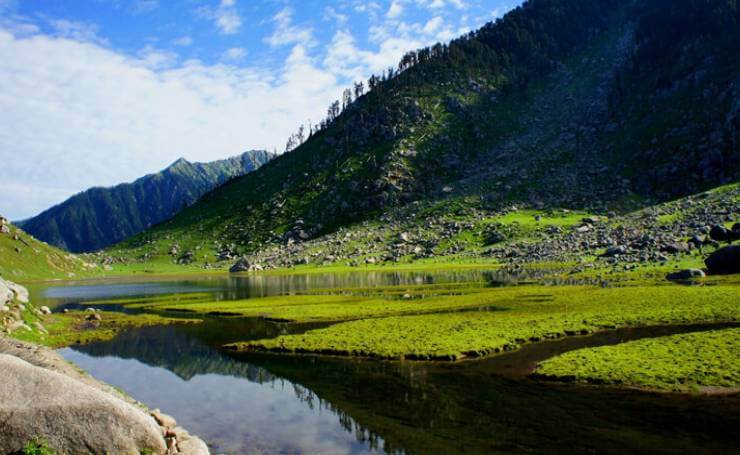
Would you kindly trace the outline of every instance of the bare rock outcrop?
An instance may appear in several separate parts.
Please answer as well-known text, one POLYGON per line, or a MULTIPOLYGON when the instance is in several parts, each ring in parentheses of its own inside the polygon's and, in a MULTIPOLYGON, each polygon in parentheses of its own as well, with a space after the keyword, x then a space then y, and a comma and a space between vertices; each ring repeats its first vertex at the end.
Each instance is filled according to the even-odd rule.
POLYGON ((26 443, 37 438, 43 438, 52 448, 61 453, 87 454, 92 453, 139 454, 141 450, 148 449, 156 453, 165 453, 166 449, 161 430, 154 419, 133 405, 62 374, 39 367, 11 355, 0 354, 0 382, 3 386, 0 390, 0 420, 3 424, 0 428, 0 453, 11 453, 21 450, 26 443))

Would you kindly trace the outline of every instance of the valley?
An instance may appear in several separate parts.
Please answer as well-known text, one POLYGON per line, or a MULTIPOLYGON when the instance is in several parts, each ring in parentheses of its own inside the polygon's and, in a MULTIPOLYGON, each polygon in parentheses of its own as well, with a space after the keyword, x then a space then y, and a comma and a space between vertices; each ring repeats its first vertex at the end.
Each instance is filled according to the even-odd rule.
POLYGON ((382 453, 390 454, 595 453, 734 453, 740 449, 740 169, 740 11, 734 1, 602 0, 528 0, 501 18, 450 41, 406 52, 399 65, 354 85, 329 108, 326 118, 290 136, 284 154, 255 151, 206 164, 179 160, 165 170, 113 188, 93 188, 18 224, 0 217, 0 361, 8 364, 14 391, 0 396, 0 414, 15 426, 0 427, 0 452, 51 455, 74 451, 151 454, 382 453), (116 428, 137 428, 129 437, 116 433, 111 442, 73 422, 60 429, 45 425, 69 406, 22 400, 40 392, 22 373, 53 379, 57 373, 108 394, 86 403, 77 422, 101 422, 96 413, 118 417, 116 428), (13 420, 17 408, 27 420, 13 420))

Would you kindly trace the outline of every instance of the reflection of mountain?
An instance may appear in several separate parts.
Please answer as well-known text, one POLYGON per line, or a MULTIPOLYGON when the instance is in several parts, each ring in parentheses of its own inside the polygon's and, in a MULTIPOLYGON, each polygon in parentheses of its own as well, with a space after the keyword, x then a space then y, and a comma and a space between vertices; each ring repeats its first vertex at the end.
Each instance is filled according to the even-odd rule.
POLYGON ((740 426, 740 397, 673 397, 632 392, 547 384, 498 378, 490 374, 484 362, 438 365, 329 358, 251 354, 238 358, 227 356, 210 347, 239 338, 274 336, 285 327, 257 321, 227 320, 208 321, 202 325, 137 329, 121 335, 113 341, 74 348, 93 356, 113 356, 136 359, 149 365, 166 368, 187 381, 195 375, 212 374, 227 375, 262 384, 278 381, 293 388, 296 398, 312 409, 326 409, 336 415, 341 426, 370 448, 392 453, 468 453, 556 452, 582 453, 667 452, 728 452, 740 445, 740 438, 734 430, 740 426))
MULTIPOLYGON (((210 374, 226 375, 244 378, 257 383, 269 382, 275 379, 262 368, 243 362, 237 362, 223 355, 187 332, 204 330, 208 327, 177 326, 146 327, 122 333, 112 341, 78 346, 73 349, 95 357, 114 356, 126 359, 135 359, 148 365, 167 369, 183 379, 188 380, 197 375, 210 374)), ((229 331, 228 323, 224 323, 224 333, 229 331)), ((264 332, 266 328, 262 326, 263 334, 268 335, 264 332)))

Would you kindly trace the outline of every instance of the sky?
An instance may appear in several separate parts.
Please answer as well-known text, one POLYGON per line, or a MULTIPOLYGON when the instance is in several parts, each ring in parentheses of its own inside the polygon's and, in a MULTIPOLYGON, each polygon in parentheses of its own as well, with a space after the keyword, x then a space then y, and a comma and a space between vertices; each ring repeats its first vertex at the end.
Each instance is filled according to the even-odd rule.
POLYGON ((69 0, 0 0, 0 215, 15 220, 28 218, 87 188, 122 183, 159 170, 181 157, 194 161, 210 161, 233 156, 250 149, 283 150, 288 136, 302 124, 321 121, 330 102, 339 98, 343 89, 397 63, 406 51, 449 40, 494 20, 519 4, 519 0, 69 0))

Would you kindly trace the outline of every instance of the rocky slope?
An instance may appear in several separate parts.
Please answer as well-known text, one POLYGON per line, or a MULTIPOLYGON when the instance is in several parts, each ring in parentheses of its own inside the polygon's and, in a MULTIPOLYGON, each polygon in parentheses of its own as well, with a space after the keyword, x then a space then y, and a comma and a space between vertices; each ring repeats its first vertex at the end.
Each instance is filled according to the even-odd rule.
POLYGON ((94 188, 81 193, 34 217, 19 223, 22 228, 35 237, 63 249, 73 252, 86 252, 98 250, 127 238, 171 217, 196 201, 203 195, 231 179, 253 171, 272 159, 273 155, 263 151, 248 151, 241 155, 224 160, 207 163, 193 163, 180 159, 161 172, 145 176, 132 183, 123 184, 110 188, 94 188))
MULTIPOLYGON (((450 44, 419 51, 404 59, 401 70, 371 83, 372 90, 358 97, 297 149, 279 157, 256 172, 228 183, 169 221, 123 243, 108 253, 125 261, 194 263, 210 267, 247 254, 268 258, 275 248, 306 249, 291 246, 310 241, 330 243, 341 235, 381 237, 376 243, 391 243, 386 234, 369 228, 406 224, 404 217, 415 216, 418 224, 436 224, 435 217, 456 223, 443 238, 433 238, 433 228, 424 243, 386 254, 387 248, 355 252, 358 259, 384 260, 402 257, 457 254, 455 245, 442 241, 468 235, 476 221, 515 207, 531 210, 577 210, 597 215, 623 214, 740 179, 740 30, 737 9, 732 1, 669 2, 664 0, 615 1, 531 0, 504 18, 450 44)), ((289 261, 306 261, 295 254, 289 261)))

